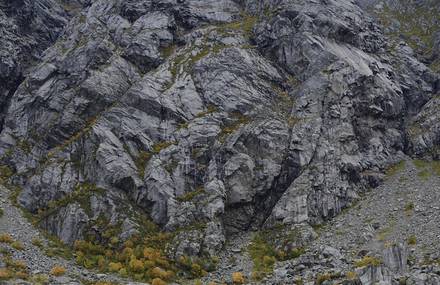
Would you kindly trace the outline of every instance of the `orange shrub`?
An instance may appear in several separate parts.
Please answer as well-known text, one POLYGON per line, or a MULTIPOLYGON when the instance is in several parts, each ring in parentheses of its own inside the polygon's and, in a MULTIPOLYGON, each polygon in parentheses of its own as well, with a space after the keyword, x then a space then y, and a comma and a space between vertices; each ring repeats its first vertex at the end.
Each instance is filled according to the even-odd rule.
POLYGON ((8 279, 12 278, 13 274, 11 271, 6 268, 1 268, 0 271, 0 280, 8 279))
POLYGON ((54 266, 51 270, 51 272, 50 270, 51 275, 56 276, 61 276, 65 274, 66 270, 64 267, 60 266, 56 265, 58 266, 54 266))

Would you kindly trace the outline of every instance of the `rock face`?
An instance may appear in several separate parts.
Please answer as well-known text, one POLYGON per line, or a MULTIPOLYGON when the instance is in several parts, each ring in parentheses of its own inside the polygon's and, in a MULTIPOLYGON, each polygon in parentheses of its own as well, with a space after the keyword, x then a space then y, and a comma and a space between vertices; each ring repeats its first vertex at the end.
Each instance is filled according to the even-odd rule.
MULTIPOLYGON (((3 163, 14 170, 13 182, 23 188, 18 198, 20 205, 34 214, 49 209, 39 225, 69 244, 93 232, 99 238, 101 231, 93 226, 102 215, 111 224, 124 223, 120 238, 127 238, 139 225, 130 213, 134 211, 148 217, 165 230, 171 231, 201 223, 205 226, 185 233, 176 239, 175 255, 198 255, 206 251, 213 254, 221 250, 229 234, 282 225, 303 223, 318 224, 334 217, 366 191, 381 184, 384 170, 407 155, 437 155, 440 138, 438 109, 439 76, 419 60, 407 44, 386 37, 381 26, 354 1, 276 0, 188 0, 184 1, 112 0, 73 1, 60 5, 51 0, 15 1, 17 7, 1 3, 0 26, 6 40, 0 45, 2 129, 0 137, 0 151, 3 163), (87 190, 86 201, 75 199, 54 209, 52 201, 63 201, 87 190)), ((389 269, 404 270, 403 260, 395 261, 397 252, 389 252, 389 269)), ((382 271, 365 273, 369 275, 387 274, 382 271)))

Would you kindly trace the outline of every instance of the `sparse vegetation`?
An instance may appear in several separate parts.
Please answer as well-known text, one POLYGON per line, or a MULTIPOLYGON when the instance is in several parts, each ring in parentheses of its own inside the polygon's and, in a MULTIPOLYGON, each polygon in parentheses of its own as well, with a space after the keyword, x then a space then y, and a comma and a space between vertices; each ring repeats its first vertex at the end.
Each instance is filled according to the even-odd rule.
POLYGON ((50 274, 54 276, 61 276, 65 274, 66 273, 66 269, 64 267, 60 266, 56 265, 58 266, 55 266, 51 269, 50 274))
POLYGON ((217 27, 218 32, 224 35, 228 35, 231 31, 233 32, 240 31, 242 32, 244 36, 249 38, 251 37, 253 28, 258 20, 258 16, 247 14, 243 12, 242 14, 241 12, 241 19, 237 21, 220 25, 217 27))
POLYGON ((43 243, 42 240, 36 237, 34 238, 33 238, 31 242, 33 245, 38 247, 41 248, 43 247, 43 243))
POLYGON ((72 192, 66 195, 62 199, 50 201, 45 209, 39 209, 37 217, 37 221, 41 221, 52 214, 56 212, 61 208, 65 207, 72 203, 77 202, 90 217, 91 213, 91 209, 90 200, 92 196, 103 195, 105 191, 104 189, 100 188, 93 184, 87 183, 79 183, 72 192))
POLYGON ((179 197, 177 197, 177 200, 181 202, 187 202, 192 200, 196 197, 204 193, 205 191, 206 190, 202 187, 198 187, 196 190, 189 192, 188 192, 183 195, 179 197))
POLYGON ((403 160, 389 167, 385 172, 388 177, 394 176, 395 175, 404 169, 405 169, 406 165, 406 161, 403 160))
POLYGON ((206 275, 206 272, 216 267, 210 266, 214 263, 208 259, 198 258, 191 258, 183 256, 177 261, 169 259, 164 252, 166 248, 180 230, 178 229, 172 233, 161 232, 155 224, 146 219, 139 219, 141 233, 133 236, 129 240, 122 242, 112 236, 107 237, 109 242, 99 243, 91 239, 89 240, 76 241, 74 245, 77 263, 89 269, 97 269, 102 272, 112 272, 117 273, 123 277, 131 278, 137 281, 161 284, 165 284, 174 280, 178 271, 180 277, 191 278, 197 278, 206 275))
POLYGON ((355 264, 356 267, 375 266, 379 266, 381 263, 380 259, 377 258, 372 256, 366 256, 361 259, 356 261, 355 264))
POLYGON ((407 242, 408 245, 416 245, 417 243, 417 239, 415 235, 412 235, 408 237, 407 242))
POLYGON ((162 150, 176 143, 177 142, 171 141, 162 141, 153 145, 152 149, 153 153, 157 154, 162 150))
POLYGON ((49 276, 45 274, 36 274, 31 276, 30 281, 33 283, 31 284, 40 285, 49 284, 49 276))
POLYGON ((281 261, 299 257, 304 251, 302 248, 292 248, 287 251, 279 249, 276 249, 275 245, 270 242, 270 240, 274 240, 270 233, 260 233, 255 235, 251 243, 248 247, 248 251, 253 261, 254 266, 252 275, 251 275, 254 280, 260 280, 273 271, 273 268, 276 261, 281 261))
POLYGON ((318 274, 316 278, 316 283, 317 285, 321 285, 324 281, 330 280, 332 279, 332 275, 329 273, 325 273, 323 274, 318 274))
POLYGON ((413 160, 414 165, 415 165, 418 170, 417 176, 418 175, 422 180, 426 180, 428 179, 434 174, 438 176, 440 176, 440 161, 430 161, 426 160, 416 159, 417 160, 413 160))
POLYGON ((414 209, 414 203, 412 202, 408 202, 404 207, 404 211, 408 214, 412 212, 414 209))
POLYGON ((139 176, 142 178, 144 177, 145 169, 146 166, 151 157, 152 156, 150 152, 144 151, 140 151, 139 154, 134 161, 136 166, 137 167, 139 176))
POLYGON ((1 184, 5 184, 13 174, 13 173, 12 169, 8 166, 4 165, 0 165, 0 182, 1 184))
POLYGON ((17 250, 22 251, 20 250, 24 250, 24 246, 21 242, 17 241, 15 241, 11 243, 11 247, 12 247, 17 250))
POLYGON ((235 113, 231 113, 229 117, 233 119, 229 122, 225 123, 219 135, 219 140, 220 142, 224 142, 229 135, 230 135, 239 129, 242 125, 246 125, 250 122, 250 118, 237 112, 233 112, 235 113))
POLYGON ((440 17, 436 9, 428 9, 422 6, 415 7, 412 9, 395 10, 387 6, 385 6, 382 12, 378 15, 382 23, 387 26, 392 26, 392 22, 395 18, 399 23, 399 30, 388 33, 393 38, 398 39, 402 36, 404 36, 407 43, 414 49, 420 53, 427 55, 431 52, 434 45, 434 34, 436 27, 433 23, 440 21, 440 17))
POLYGON ((244 273, 239 272, 236 272, 232 273, 232 280, 233 284, 244 284, 245 282, 245 278, 243 274, 244 273))
POLYGON ((349 280, 354 280, 358 279, 358 277, 357 273, 353 271, 350 271, 346 273, 346 278, 349 280))
POLYGON ((25 262, 20 260, 15 260, 11 258, 11 257, 7 255, 3 257, 3 262, 5 266, 5 267, 0 269, 0 280, 18 279, 22 279, 24 280, 28 279, 29 276, 27 270, 27 266, 25 262))
POLYGON ((2 234, 0 234, 0 243, 6 243, 10 244, 14 242, 14 241, 11 235, 6 233, 2 234))

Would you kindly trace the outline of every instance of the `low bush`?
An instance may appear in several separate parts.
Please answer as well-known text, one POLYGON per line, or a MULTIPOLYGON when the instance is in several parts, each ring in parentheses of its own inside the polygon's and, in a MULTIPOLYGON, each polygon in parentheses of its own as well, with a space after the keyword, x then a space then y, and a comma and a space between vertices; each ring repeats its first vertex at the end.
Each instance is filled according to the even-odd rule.
POLYGON ((24 246, 21 242, 17 241, 15 241, 11 243, 11 247, 12 247, 17 250, 22 251, 20 250, 24 250, 24 246))
POLYGON ((236 272, 232 273, 232 282, 235 284, 244 284, 245 282, 245 278, 243 274, 244 273, 239 272, 236 272))
POLYGON ((379 266, 381 263, 381 262, 378 258, 370 256, 366 256, 361 259, 356 261, 355 264, 356 267, 375 266, 379 266))
POLYGON ((4 234, 0 234, 0 242, 3 243, 8 243, 10 244, 14 242, 14 241, 11 235, 10 235, 6 233, 4 234))
POLYGON ((153 279, 151 284, 154 285, 167 285, 167 283, 159 278, 155 278, 153 279))
POLYGON ((51 269, 50 274, 54 276, 61 276, 65 274, 66 273, 66 269, 64 267, 60 266, 56 265, 58 266, 55 266, 51 269))
POLYGON ((412 235, 409 237, 408 236, 407 244, 410 245, 416 245, 417 241, 417 240, 416 236, 412 235))

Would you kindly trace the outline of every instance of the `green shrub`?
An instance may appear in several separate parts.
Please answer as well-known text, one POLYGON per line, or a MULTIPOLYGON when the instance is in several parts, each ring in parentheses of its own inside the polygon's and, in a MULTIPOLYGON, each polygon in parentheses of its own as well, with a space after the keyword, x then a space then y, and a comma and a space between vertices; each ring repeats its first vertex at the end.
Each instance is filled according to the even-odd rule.
POLYGON ((361 259, 356 261, 355 264, 356 267, 375 266, 379 266, 381 263, 381 262, 378 258, 370 256, 366 256, 361 259))
POLYGON ((17 250, 22 251, 20 250, 24 250, 24 246, 21 242, 17 241, 15 241, 11 244, 11 248, 12 247, 17 250))
POLYGON ((417 241, 417 239, 415 235, 410 235, 412 236, 408 237, 407 242, 408 245, 416 245, 417 241))

